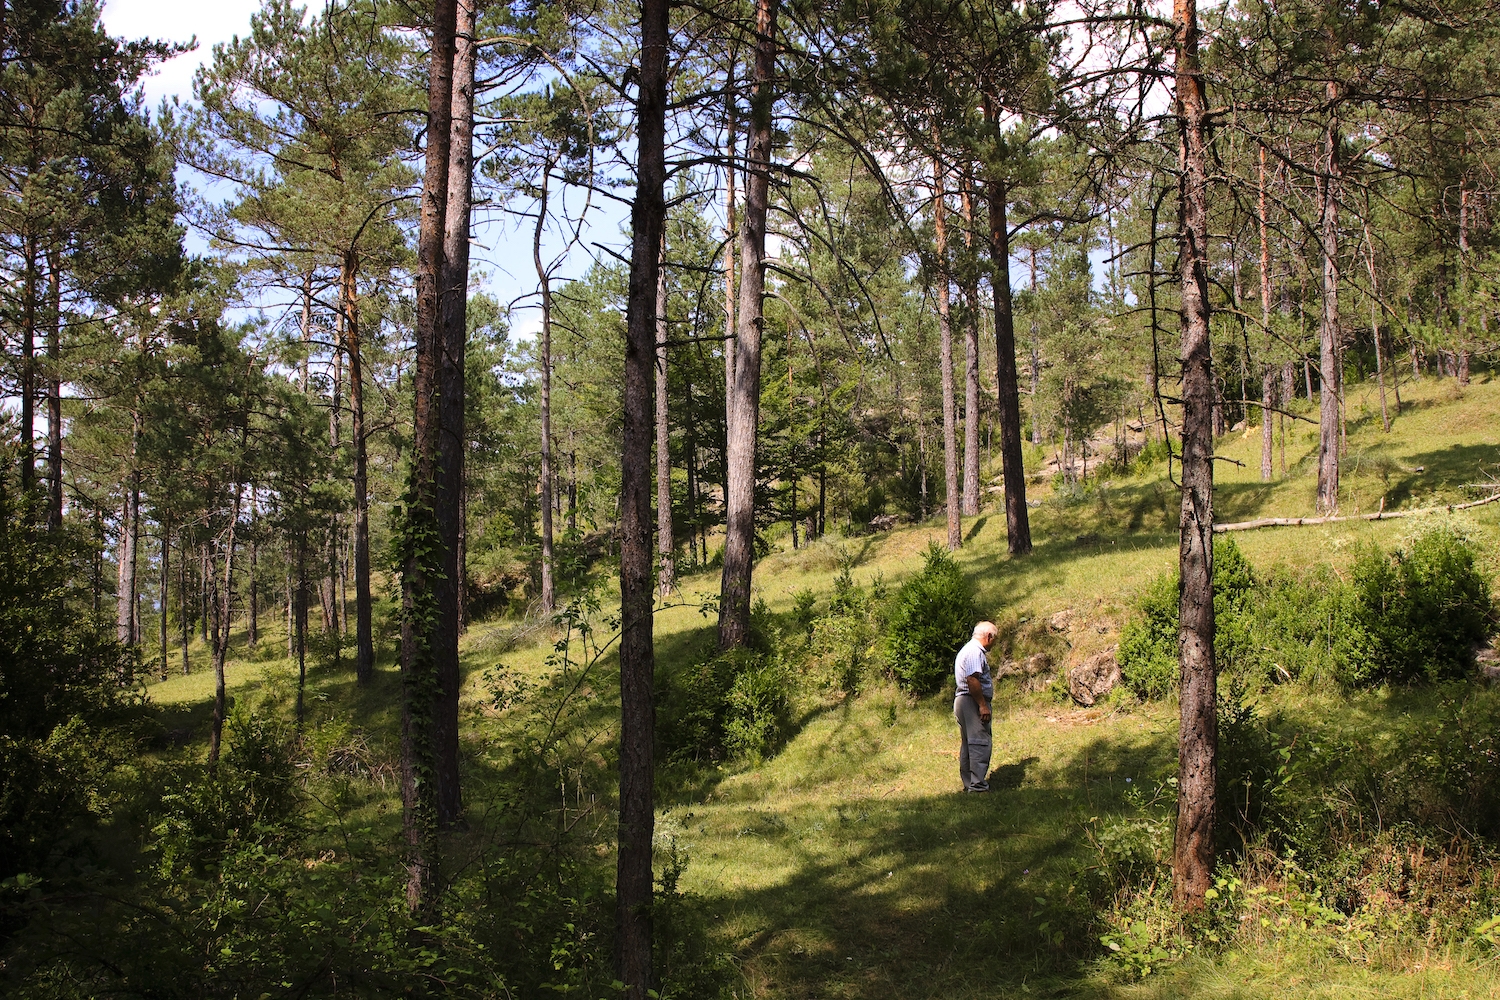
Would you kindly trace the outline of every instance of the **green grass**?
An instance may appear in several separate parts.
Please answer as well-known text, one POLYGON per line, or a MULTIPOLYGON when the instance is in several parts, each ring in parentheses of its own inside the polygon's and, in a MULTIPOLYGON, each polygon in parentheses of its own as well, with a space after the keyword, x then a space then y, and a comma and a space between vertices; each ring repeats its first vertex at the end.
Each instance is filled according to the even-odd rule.
MULTIPOLYGON (((1096 940, 1081 940, 1090 910, 1075 886, 1100 855, 1091 838, 1101 818, 1131 814, 1133 789, 1148 787, 1175 767, 1175 705, 1134 703, 1120 695, 1090 710, 1004 684, 997 694, 995 793, 986 797, 957 795, 956 745, 948 698, 913 700, 877 682, 856 698, 804 692, 791 739, 779 754, 760 764, 669 770, 660 789, 659 840, 687 852, 681 884, 715 947, 731 954, 743 980, 741 995, 765 998, 1074 996, 1095 998, 1500 997, 1500 955, 1409 943, 1338 958, 1324 940, 1247 931, 1220 954, 1199 953, 1135 983, 1102 957, 1096 940)), ((1112 644, 1138 593, 1176 560, 1177 496, 1159 466, 1112 474, 1072 495, 1035 486, 1031 558, 1007 557, 1003 511, 967 520, 959 563, 976 584, 979 607, 1000 623, 1006 656, 1045 650, 1065 665, 1112 644)), ((1343 510, 1350 514, 1461 502, 1500 465, 1500 383, 1483 376, 1457 400, 1451 380, 1403 385, 1405 407, 1386 436, 1372 385, 1351 386, 1343 510)), ((561 671, 551 634, 502 622, 476 624, 465 639, 465 763, 471 809, 483 812, 485 790, 516 761, 514 746, 556 706, 542 697, 503 712, 490 705, 484 672, 498 664, 534 684, 561 671)), ((765 557, 756 569, 756 594, 774 611, 786 612, 800 589, 826 596, 841 565, 851 565, 856 583, 896 585, 921 568, 921 553, 944 532, 937 521, 864 538, 825 540, 765 557)), ((1259 428, 1219 441, 1217 475, 1218 521, 1312 514, 1311 425, 1298 421, 1287 433, 1287 478, 1259 482, 1259 428)), ((617 689, 610 650, 589 671, 554 750, 554 800, 610 803, 617 689)), ((1359 696, 1295 687, 1265 694, 1262 704, 1307 731, 1373 731, 1419 723, 1431 706, 1421 693, 1359 696)), ((1363 539, 1392 546, 1415 529, 1410 519, 1242 532, 1235 540, 1256 567, 1321 562, 1344 568, 1363 539)), ((313 666, 309 674, 309 720, 348 717, 377 737, 378 755, 392 758, 399 693, 399 677, 387 661, 371 689, 357 689, 346 664, 313 666)), ((711 650, 714 634, 699 605, 718 591, 715 572, 682 580, 682 598, 656 615, 658 669, 669 676, 711 650)), ((264 637, 266 659, 231 662, 227 677, 235 698, 287 705, 296 682, 282 634, 264 637)), ((170 728, 198 738, 205 732, 213 680, 199 648, 194 674, 150 685, 170 728)), ((1499 503, 1456 516, 1486 543, 1492 573, 1499 503)), ((395 831, 394 787, 370 789, 360 808, 395 831)), ((608 864, 612 821, 601 812, 587 829, 608 864)), ((574 642, 566 668, 575 678, 587 654, 574 642)))

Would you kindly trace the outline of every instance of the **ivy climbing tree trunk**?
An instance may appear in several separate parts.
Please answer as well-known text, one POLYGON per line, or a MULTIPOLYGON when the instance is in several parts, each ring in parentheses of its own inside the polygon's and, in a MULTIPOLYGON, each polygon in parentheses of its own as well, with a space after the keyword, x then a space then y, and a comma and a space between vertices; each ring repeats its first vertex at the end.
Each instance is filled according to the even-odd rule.
POLYGON ((641 60, 637 104, 637 188, 632 210, 632 240, 624 365, 620 567, 621 609, 620 671, 621 703, 615 964, 627 1000, 645 1000, 653 987, 653 924, 654 750, 652 532, 650 453, 654 434, 653 369, 656 355, 659 265, 666 211, 664 196, 669 6, 667 0, 641 0, 641 60))
POLYGON ((776 26, 779 0, 756 0, 756 44, 746 156, 747 173, 744 210, 740 236, 740 285, 735 331, 735 357, 732 389, 726 394, 727 443, 726 532, 718 633, 720 649, 742 646, 749 634, 754 550, 756 453, 761 381, 761 346, 764 316, 765 247, 773 134, 774 77, 776 54, 776 26))
POLYGON ((1174 0, 1175 100, 1180 129, 1178 250, 1182 317, 1181 361, 1183 410, 1179 542, 1180 591, 1179 606, 1180 706, 1178 801, 1173 868, 1173 899, 1179 909, 1192 912, 1203 907, 1213 872, 1217 742, 1212 547, 1213 442, 1212 429, 1214 398, 1209 336, 1207 186, 1204 91, 1199 55, 1196 0, 1174 0))
POLYGON ((455 0, 436 0, 433 6, 428 92, 427 141, 419 221, 415 322, 415 357, 412 374, 414 430, 402 526, 402 771, 403 827, 407 853, 407 905, 414 913, 431 914, 436 908, 436 860, 437 802, 435 713, 441 689, 434 647, 440 614, 435 589, 445 565, 436 509, 436 475, 439 458, 439 354, 442 349, 439 308, 444 259, 444 239, 447 205, 456 17, 455 0))
POLYGON ((449 89, 449 142, 439 287, 437 348, 438 354, 439 457, 435 477, 435 502, 442 571, 433 584, 438 599, 434 648, 438 687, 437 705, 434 715, 438 825, 443 828, 459 822, 462 810, 459 770, 459 702, 461 677, 458 647, 460 630, 459 579, 465 568, 459 561, 463 505, 465 446, 465 379, 474 101, 476 0, 456 0, 453 64, 449 89))

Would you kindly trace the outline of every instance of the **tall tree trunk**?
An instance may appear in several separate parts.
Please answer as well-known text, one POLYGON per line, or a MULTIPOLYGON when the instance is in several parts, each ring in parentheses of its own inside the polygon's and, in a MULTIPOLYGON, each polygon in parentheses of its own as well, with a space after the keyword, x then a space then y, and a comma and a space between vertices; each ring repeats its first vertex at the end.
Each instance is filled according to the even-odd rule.
POLYGON ((122 644, 135 645, 139 640, 137 567, 138 561, 140 490, 140 474, 137 464, 137 459, 142 429, 142 416, 138 406, 132 413, 132 439, 130 457, 130 468, 126 478, 119 551, 119 568, 117 599, 117 637, 122 644))
POLYGON ((227 706, 225 672, 225 664, 231 631, 234 557, 237 525, 241 510, 242 484, 234 482, 234 494, 224 547, 222 585, 212 582, 214 612, 212 653, 215 676, 215 693, 208 764, 211 774, 216 767, 219 757, 227 706))
POLYGON ((664 0, 641 0, 641 62, 637 101, 637 192, 632 208, 632 240, 623 382, 623 405, 620 576, 621 604, 620 672, 621 702, 615 966, 627 1000, 645 1000, 653 985, 653 890, 652 846, 654 833, 654 674, 650 451, 654 434, 653 377, 658 313, 658 274, 666 210, 664 198, 669 4, 664 0))
POLYGON ((664 232, 656 284, 657 307, 655 363, 655 420, 656 452, 658 587, 662 598, 667 597, 676 587, 674 558, 675 548, 671 485, 670 434, 668 397, 668 347, 669 331, 665 269, 666 244, 664 232))
POLYGON ((300 322, 300 332, 303 348, 303 354, 300 367, 300 390, 303 395, 307 394, 309 385, 311 344, 312 338, 313 273, 310 268, 303 276, 300 322))
POLYGON ((974 234, 972 180, 966 172, 961 181, 961 203, 964 222, 964 240, 968 258, 965 269, 963 288, 967 305, 965 320, 965 399, 964 416, 965 438, 963 457, 963 515, 977 516, 980 508, 980 428, 981 418, 979 364, 979 301, 977 284, 972 266, 974 234))
POLYGON ((1381 330, 1379 322, 1379 293, 1373 239, 1367 220, 1364 225, 1367 254, 1366 260, 1371 290, 1371 331, 1376 353, 1377 371, 1377 379, 1384 433, 1390 433, 1390 417, 1388 412, 1384 378, 1385 363, 1381 330))
POLYGON ((324 639, 333 639, 338 633, 338 618, 335 583, 336 571, 335 564, 336 556, 335 541, 337 533, 337 523, 336 518, 333 523, 324 527, 321 557, 321 569, 318 580, 318 589, 323 629, 324 639))
POLYGON ((541 245, 548 209, 549 184, 553 161, 549 157, 544 164, 538 200, 538 211, 533 240, 533 261, 538 278, 542 313, 540 337, 540 422, 541 426, 540 457, 540 505, 542 544, 541 573, 541 594, 542 610, 545 615, 551 615, 555 608, 553 513, 554 474, 552 454, 551 405, 551 377, 552 359, 551 336, 552 302, 549 272, 542 260, 541 245))
MULTIPOLYGON (((1324 137, 1324 155, 1326 173, 1318 178, 1317 187, 1320 212, 1320 239, 1323 259, 1322 306, 1319 328, 1320 350, 1320 418, 1318 464, 1317 511, 1329 517, 1337 513, 1340 475, 1342 373, 1340 369, 1338 293, 1340 279, 1338 267, 1338 204, 1340 195, 1339 131, 1331 111, 1324 137)), ((1329 81, 1327 88, 1330 103, 1338 98, 1337 84, 1329 81)))
POLYGON ((738 236, 736 180, 737 176, 736 151, 736 106, 735 75, 737 56, 735 48, 731 47, 727 60, 725 99, 725 232, 724 259, 725 311, 725 333, 724 350, 726 417, 727 422, 727 401, 732 398, 736 367, 736 256, 735 252, 738 236))
POLYGON ((180 528, 178 532, 179 563, 178 567, 179 619, 182 676, 188 676, 191 672, 189 652, 189 641, 190 626, 188 609, 189 603, 187 585, 187 548, 183 533, 180 528))
MULTIPOLYGON (((1009 269, 1008 186, 1004 176, 992 169, 987 180, 992 271, 991 281, 994 297, 998 408, 1004 497, 1006 516, 1008 549, 1011 555, 1026 555, 1032 551, 1028 509, 1026 505, 1018 378, 1015 355, 1014 321, 1009 269)), ((986 94, 983 105, 986 122, 998 134, 999 106, 986 94)))
POLYGON ((359 260, 352 249, 343 256, 340 279, 340 305, 344 318, 345 350, 349 359, 351 434, 354 451, 353 482, 354 504, 354 555, 356 642, 355 663, 357 684, 364 686, 373 680, 373 643, 367 435, 363 388, 363 365, 357 278, 359 260))
POLYGON ((299 729, 304 724, 308 611, 308 584, 305 534, 299 534, 296 542, 294 565, 292 569, 294 581, 291 604, 293 611, 293 633, 295 648, 295 656, 298 667, 298 685, 296 703, 296 719, 299 729))
POLYGON ((47 394, 49 498, 48 507, 48 529, 54 531, 61 529, 63 513, 63 449, 61 379, 61 266, 58 252, 55 247, 48 253, 49 294, 47 352, 48 385, 47 394))
MULTIPOLYGON (((1038 414, 1038 403, 1040 396, 1040 336, 1039 325, 1036 311, 1031 309, 1029 320, 1029 346, 1030 350, 1029 365, 1031 400, 1029 408, 1031 420, 1031 442, 1035 448, 1042 444, 1042 432, 1038 414)), ((1029 256, 1029 290, 1034 296, 1037 290, 1037 266, 1036 253, 1034 248, 1029 256)), ((1151 395, 1155 396, 1155 381, 1153 368, 1150 391, 1151 395)))
POLYGON ((160 593, 159 626, 160 667, 159 676, 161 680, 166 680, 169 672, 169 626, 168 617, 170 586, 170 526, 164 522, 161 526, 160 544, 161 550, 159 585, 160 593))
POLYGON ((455 16, 455 53, 449 97, 451 103, 442 264, 440 269, 438 346, 439 460, 435 475, 435 505, 444 572, 432 583, 438 599, 437 634, 434 645, 439 694, 435 719, 437 818, 443 828, 459 821, 462 809, 459 769, 459 704, 461 680, 459 653, 459 576, 466 569, 458 563, 465 456, 465 378, 472 180, 472 152, 476 50, 474 46, 477 0, 457 0, 455 16))
POLYGON ((756 457, 760 389, 766 230, 773 135, 773 114, 778 0, 756 0, 756 46, 746 150, 747 172, 744 213, 740 237, 741 274, 736 324, 735 368, 732 391, 726 395, 727 440, 726 531, 718 635, 722 650, 740 646, 747 640, 750 621, 751 587, 754 554, 756 457))
MULTIPOLYGON (((1265 357, 1269 357, 1274 342, 1270 321, 1272 293, 1271 258, 1268 229, 1268 215, 1265 171, 1267 150, 1262 145, 1259 150, 1258 181, 1258 212, 1260 247, 1260 288, 1265 357)), ((1275 404, 1275 370, 1268 360, 1262 360, 1261 419, 1262 426, 1261 481, 1270 481, 1273 477, 1274 441, 1272 408, 1275 404)))
POLYGON ((251 482, 249 494, 249 528, 250 540, 247 595, 248 603, 247 626, 247 644, 249 649, 254 650, 258 643, 258 618, 259 608, 257 583, 258 551, 257 510, 258 506, 257 487, 251 482))
POLYGON ((36 379, 35 350, 39 321, 39 286, 42 279, 37 236, 28 232, 22 239, 23 269, 21 315, 20 370, 20 433, 22 450, 20 474, 22 493, 29 494, 35 484, 35 417, 36 379))
MULTIPOLYGON (((947 534, 947 543, 950 551, 957 551, 962 545, 961 515, 962 499, 958 463, 957 420, 950 311, 945 202, 945 185, 940 160, 935 155, 932 165, 933 172, 935 243, 935 275, 937 286, 937 303, 940 338, 940 359, 942 392, 947 534)), ((938 138, 934 128, 934 140, 938 138)))
POLYGON ((443 348, 439 306, 444 269, 444 235, 447 210, 456 24, 456 0, 436 0, 433 6, 428 94, 427 141, 419 224, 415 322, 415 359, 413 368, 414 430, 404 523, 402 590, 402 663, 404 687, 402 718, 402 778, 403 826, 407 852, 407 905, 415 913, 431 914, 436 908, 436 834, 438 823, 437 783, 433 778, 438 767, 437 722, 441 692, 438 640, 440 608, 436 590, 446 564, 437 514, 436 483, 439 458, 439 357, 443 348))
POLYGON ((1198 31, 1195 0, 1174 0, 1175 100, 1181 129, 1179 249, 1182 314, 1182 477, 1179 531, 1180 601, 1179 605, 1180 705, 1178 804, 1174 846, 1173 895, 1177 908, 1191 912, 1203 908, 1213 874, 1217 755, 1215 635, 1212 546, 1213 500, 1213 378, 1210 349, 1208 283, 1207 166, 1203 80, 1198 55, 1198 31))

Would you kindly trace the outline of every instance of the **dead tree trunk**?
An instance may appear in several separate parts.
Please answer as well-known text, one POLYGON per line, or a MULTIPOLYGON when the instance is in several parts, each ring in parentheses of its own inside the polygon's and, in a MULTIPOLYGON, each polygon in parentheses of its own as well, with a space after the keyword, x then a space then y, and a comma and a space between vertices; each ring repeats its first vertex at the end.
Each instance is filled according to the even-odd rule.
POLYGON ((1179 532, 1180 598, 1179 602, 1180 706, 1178 801, 1173 870, 1173 898, 1179 910, 1202 909, 1213 873, 1217 748, 1212 545, 1213 453, 1212 416, 1214 391, 1209 339, 1207 188, 1204 92, 1198 53, 1198 31, 1195 0, 1174 0, 1175 102, 1181 130, 1178 234, 1182 312, 1182 478, 1179 532))

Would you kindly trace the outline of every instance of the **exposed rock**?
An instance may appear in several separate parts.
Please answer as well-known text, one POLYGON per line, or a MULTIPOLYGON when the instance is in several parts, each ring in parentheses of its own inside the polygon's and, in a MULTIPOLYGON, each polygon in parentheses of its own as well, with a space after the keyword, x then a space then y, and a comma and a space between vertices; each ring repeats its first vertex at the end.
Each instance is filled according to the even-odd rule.
POLYGON ((1052 664, 1051 657, 1046 653, 1038 653, 1021 660, 1007 661, 994 670, 994 674, 996 678, 1015 676, 1026 678, 1034 678, 1051 672, 1052 664))
POLYGON ((1026 693, 1040 691, 1048 687, 1056 677, 1051 656, 1046 653, 1038 653, 1021 660, 1006 661, 994 670, 994 678, 1019 677, 1021 689, 1026 693))
POLYGON ((1500 650, 1489 645, 1476 651, 1476 662, 1482 676, 1490 683, 1500 683, 1500 650))
POLYGON ((1075 612, 1071 609, 1065 609, 1051 615, 1048 619, 1049 627, 1055 632, 1062 633, 1068 631, 1075 616, 1075 612))
POLYGON ((1068 672, 1068 686, 1070 695, 1079 705, 1091 706, 1121 682, 1121 674, 1113 648, 1093 655, 1068 672))

